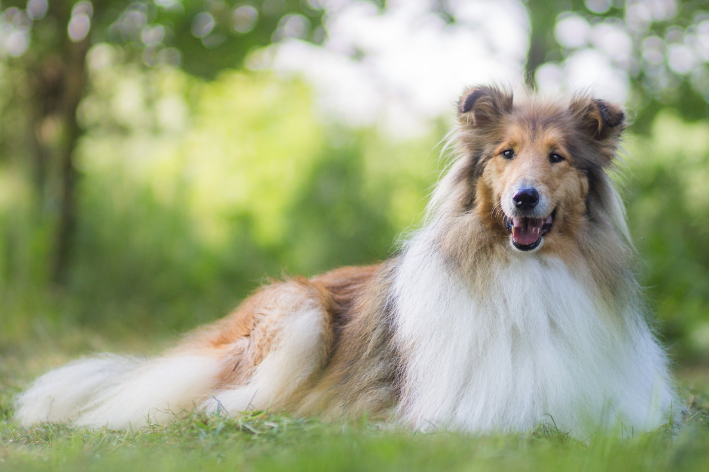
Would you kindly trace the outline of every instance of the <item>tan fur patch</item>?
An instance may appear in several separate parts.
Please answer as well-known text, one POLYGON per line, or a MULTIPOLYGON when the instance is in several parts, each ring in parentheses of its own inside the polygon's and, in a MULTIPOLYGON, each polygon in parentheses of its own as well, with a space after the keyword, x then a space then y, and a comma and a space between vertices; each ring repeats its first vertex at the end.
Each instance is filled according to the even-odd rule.
POLYGON ((289 324, 283 321, 295 314, 303 307, 314 304, 321 307, 327 315, 325 341, 319 348, 327 361, 321 372, 316 372, 295 392, 289 392, 287 398, 273 398, 272 405, 312 413, 329 411, 331 416, 339 416, 346 412, 356 416, 365 412, 375 413, 391 406, 394 398, 388 393, 393 387, 391 362, 386 361, 387 350, 381 350, 381 343, 391 339, 383 333, 381 337, 372 336, 372 328, 383 311, 379 303, 386 291, 386 276, 382 276, 382 265, 362 267, 348 267, 337 269, 309 280, 301 277, 277 283, 263 288, 243 302, 232 314, 212 325, 201 329, 180 347, 179 351, 198 351, 221 357, 225 365, 217 389, 234 388, 247 383, 258 366, 284 336, 283 327, 289 324), (363 351, 372 342, 380 343, 375 351, 368 356, 363 351), (382 371, 379 377, 374 373, 382 371))

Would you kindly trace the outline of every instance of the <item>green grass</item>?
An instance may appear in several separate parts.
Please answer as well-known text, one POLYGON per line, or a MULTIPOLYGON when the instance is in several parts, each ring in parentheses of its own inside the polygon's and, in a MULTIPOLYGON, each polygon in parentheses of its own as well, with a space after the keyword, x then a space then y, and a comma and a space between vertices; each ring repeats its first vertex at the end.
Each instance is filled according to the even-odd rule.
POLYGON ((346 470, 351 471, 390 470, 395 471, 438 470, 704 470, 709 463, 709 437, 705 426, 693 423, 671 441, 662 431, 626 440, 609 437, 596 437, 584 442, 575 441, 560 432, 547 429, 528 435, 476 437, 448 433, 418 434, 380 430, 365 422, 341 425, 323 424, 311 419, 296 419, 271 413, 257 412, 241 418, 230 420, 200 415, 182 419, 167 427, 154 427, 145 432, 127 433, 100 431, 73 430, 64 426, 48 425, 29 430, 20 430, 7 423, 1 429, 0 469, 7 470, 236 470, 293 471, 346 470))
POLYGON ((709 469, 709 421, 705 409, 708 405, 709 377, 705 371, 695 369, 679 371, 681 389, 691 406, 692 416, 679 433, 673 436, 664 429, 627 439, 601 434, 580 442, 546 424, 531 434, 479 437, 442 432, 425 434, 385 427, 367 421, 327 424, 311 418, 302 419, 272 412, 252 412, 233 419, 202 414, 185 415, 169 426, 154 426, 139 432, 94 431, 70 428, 64 425, 43 425, 26 431, 12 423, 12 397, 20 387, 5 371, 0 380, 0 470, 103 471, 210 471, 233 470, 258 471, 439 471, 557 471, 656 470, 698 471, 709 469))

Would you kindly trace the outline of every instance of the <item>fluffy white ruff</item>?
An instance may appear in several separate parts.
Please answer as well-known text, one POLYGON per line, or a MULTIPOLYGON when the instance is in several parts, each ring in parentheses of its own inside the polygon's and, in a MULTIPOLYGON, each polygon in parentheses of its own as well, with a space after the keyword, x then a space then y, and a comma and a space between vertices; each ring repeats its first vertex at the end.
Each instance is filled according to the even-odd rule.
POLYGON ((184 410, 192 410, 196 401, 205 398, 214 385, 223 363, 219 359, 189 355, 175 355, 146 361, 116 356, 109 356, 80 360, 51 371, 38 379, 17 400, 16 420, 23 426, 27 427, 40 422, 70 422, 76 425, 98 428, 124 429, 144 427, 148 421, 155 423, 165 423, 184 410))
POLYGON ((526 253, 512 254, 509 261, 483 268, 471 277, 482 277, 490 288, 485 294, 475 293, 472 286, 448 267, 436 249, 436 229, 434 224, 418 233, 406 247, 394 286, 396 335, 405 359, 403 398, 399 410, 402 420, 418 428, 440 428, 479 432, 522 432, 532 430, 544 421, 579 437, 597 429, 621 426, 627 434, 654 429, 670 419, 674 394, 669 377, 666 357, 643 318, 639 307, 625 306, 622 313, 610 313, 599 300, 587 267, 568 267, 559 259, 526 253))

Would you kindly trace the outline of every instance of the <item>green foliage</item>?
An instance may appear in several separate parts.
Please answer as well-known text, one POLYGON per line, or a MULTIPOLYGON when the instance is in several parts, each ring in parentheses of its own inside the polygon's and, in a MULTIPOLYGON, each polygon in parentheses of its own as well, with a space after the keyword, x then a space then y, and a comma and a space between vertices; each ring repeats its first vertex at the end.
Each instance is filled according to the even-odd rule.
MULTIPOLYGON (((1 321, 0 344, 14 345, 44 323, 50 331, 75 324, 120 336, 136 330, 147 333, 179 332, 222 316, 265 278, 291 274, 313 275, 345 264, 365 264, 384 259, 396 249, 397 234, 419 220, 438 167, 435 135, 394 143, 374 130, 351 131, 322 123, 313 111, 309 90, 301 83, 280 81, 268 74, 224 73, 214 82, 203 82, 171 69, 157 69, 147 79, 138 69, 122 61, 114 49, 103 47, 89 56, 93 87, 78 116, 87 131, 78 148, 77 166, 81 173, 78 207, 80 213, 72 255, 71 277, 64 292, 54 293, 42 289, 45 276, 20 273, 14 267, 37 269, 46 255, 46 246, 25 246, 18 252, 9 243, 2 246, 14 261, 2 286, 7 317, 1 321), (112 64, 96 70, 91 64, 96 63, 112 64)), ((0 193, 0 218, 32 218, 33 210, 23 192, 0 193)), ((7 226, 4 236, 24 243, 34 226, 7 226)), ((20 173, 0 168, 9 188, 28 185, 20 173)))
POLYGON ((271 0, 260 2, 189 0, 93 0, 9 0, 0 5, 0 19, 6 40, 0 41, 0 61, 9 71, 3 78, 9 94, 0 97, 0 113, 4 126, 0 136, 0 161, 16 167, 15 172, 27 174, 34 218, 33 237, 44 249, 44 261, 39 278, 56 286, 66 285, 79 212, 77 208, 77 182, 81 179, 75 161, 78 144, 85 130, 78 116, 91 84, 88 79, 87 55, 92 46, 105 50, 111 43, 121 57, 134 66, 142 68, 169 67, 186 71, 195 76, 213 78, 222 70, 242 67, 246 57, 254 49, 285 38, 297 38, 305 41, 322 39, 325 33, 320 26, 322 11, 317 2, 310 4, 296 0, 271 0))
POLYGON ((661 326, 672 344, 676 355, 682 358, 692 355, 709 356, 709 260, 709 194, 706 189, 709 178, 709 122, 687 124, 674 113, 666 111, 654 121, 650 137, 632 139, 628 147, 630 155, 627 188, 629 223, 645 263, 643 280, 659 318, 664 322, 661 326))
MULTIPOLYGON (((530 46, 526 68, 530 81, 542 65, 561 63, 583 49, 601 49, 599 38, 584 38, 585 32, 580 30, 576 32, 582 40, 572 47, 559 43, 555 35, 555 27, 562 20, 570 15, 581 17, 588 21, 591 26, 610 26, 624 32, 632 46, 626 58, 613 57, 613 66, 628 75, 631 92, 628 101, 636 113, 634 128, 636 132, 648 133, 657 114, 669 106, 678 109, 687 120, 694 121, 704 119, 709 111, 709 68, 703 54, 705 47, 696 42, 696 33, 706 27, 708 0, 672 1, 657 3, 609 0, 588 1, 572 0, 527 0, 531 31, 530 46), (688 52, 692 60, 687 70, 678 70, 672 59, 677 47, 688 52)), ((615 42, 617 52, 624 49, 622 44, 615 42)))
MULTIPOLYGON (((202 77, 215 77, 221 70, 241 67, 247 54, 257 48, 289 35, 305 40, 317 39, 323 11, 298 0, 257 1, 247 2, 236 1, 172 0, 157 1, 149 0, 95 0, 86 5, 77 0, 56 0, 34 2, 34 8, 30 8, 26 0, 6 0, 2 5, 9 23, 22 27, 31 33, 29 37, 30 49, 22 58, 32 68, 38 66, 35 62, 61 55, 68 47, 72 30, 71 21, 80 15, 86 15, 88 38, 92 44, 109 43, 120 45, 135 62, 150 66, 162 63, 178 65, 191 74, 202 77), (295 16, 298 28, 286 28, 286 23, 295 16)), ((80 41, 86 34, 80 37, 74 36, 70 41, 80 41)), ((10 56, 17 56, 11 49, 10 56)))

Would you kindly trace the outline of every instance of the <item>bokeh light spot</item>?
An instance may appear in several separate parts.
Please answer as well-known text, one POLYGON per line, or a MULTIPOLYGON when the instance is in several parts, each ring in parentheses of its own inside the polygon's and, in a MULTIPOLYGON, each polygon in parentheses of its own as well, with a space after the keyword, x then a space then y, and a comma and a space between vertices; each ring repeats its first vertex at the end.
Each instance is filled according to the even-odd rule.
POLYGON ((244 5, 235 9, 232 16, 233 30, 236 32, 244 34, 250 32, 254 27, 258 19, 258 11, 253 7, 249 5, 244 5))
POLYGON ((554 30, 555 37, 558 43, 564 47, 569 48, 578 48, 586 45, 591 27, 588 21, 580 16, 575 14, 570 14, 563 17, 558 21, 554 30))
POLYGON ((29 0, 27 4, 27 13, 29 17, 33 20, 38 20, 44 17, 47 12, 48 8, 48 0, 29 0))
POLYGON ((90 17, 85 13, 79 13, 72 16, 67 28, 69 38, 74 42, 78 42, 82 40, 86 37, 89 32, 91 24, 90 17))
POLYGON ((209 13, 205 12, 201 12, 195 16, 191 26, 192 33, 195 37, 202 38, 206 37, 215 27, 215 20, 213 16, 209 13))

